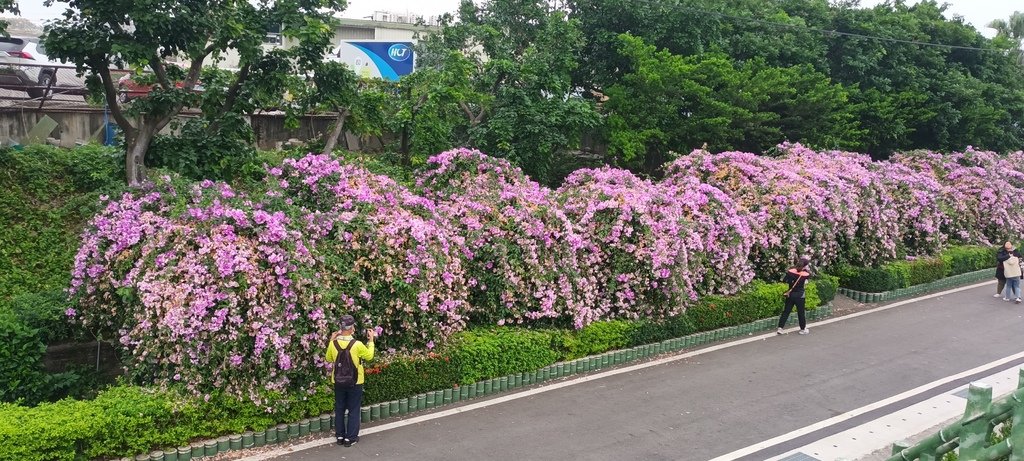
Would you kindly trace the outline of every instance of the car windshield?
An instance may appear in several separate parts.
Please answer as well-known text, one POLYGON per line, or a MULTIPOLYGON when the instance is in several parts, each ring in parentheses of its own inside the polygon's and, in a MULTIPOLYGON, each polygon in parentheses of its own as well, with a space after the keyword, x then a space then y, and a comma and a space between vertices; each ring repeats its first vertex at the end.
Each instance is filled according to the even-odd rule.
POLYGON ((37 42, 36 44, 36 48, 40 54, 45 55, 43 56, 47 55, 45 47, 43 43, 41 42, 37 42))

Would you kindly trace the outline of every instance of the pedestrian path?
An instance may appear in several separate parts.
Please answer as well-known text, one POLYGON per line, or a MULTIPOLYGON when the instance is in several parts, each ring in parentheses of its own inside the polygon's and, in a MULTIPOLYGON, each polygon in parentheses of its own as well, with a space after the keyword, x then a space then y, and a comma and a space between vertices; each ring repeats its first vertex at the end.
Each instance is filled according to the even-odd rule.
MULTIPOLYGON (((590 375, 433 413, 365 427, 360 444, 351 448, 336 447, 327 438, 248 459, 312 460, 361 459, 396 460, 529 459, 644 460, 780 459, 815 448, 824 461, 836 455, 824 450, 825 444, 855 446, 853 430, 891 413, 898 412, 968 384, 957 379, 977 379, 1024 364, 1019 332, 1024 325, 1024 308, 991 298, 991 284, 982 284, 901 303, 894 307, 811 324, 811 335, 759 335, 642 364, 590 375)), ((878 441, 860 435, 863 452, 878 441)), ((905 435, 877 436, 887 444, 905 435)), ((902 430, 909 433, 927 422, 923 420, 902 430)))

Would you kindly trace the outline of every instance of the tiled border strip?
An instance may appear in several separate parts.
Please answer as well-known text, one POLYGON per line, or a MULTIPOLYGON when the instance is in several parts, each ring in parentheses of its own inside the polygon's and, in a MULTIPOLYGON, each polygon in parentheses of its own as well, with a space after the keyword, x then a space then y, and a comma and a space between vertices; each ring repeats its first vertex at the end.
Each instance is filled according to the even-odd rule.
POLYGON ((977 271, 970 272, 944 278, 933 282, 880 293, 867 293, 839 287, 837 293, 851 298, 859 302, 868 303, 882 302, 902 298, 915 296, 929 292, 947 288, 979 282, 988 279, 994 278, 994 269, 985 269, 977 271))
MULTIPOLYGON (((434 391, 392 401, 374 404, 361 409, 361 422, 366 423, 391 418, 537 384, 550 380, 603 369, 689 348, 701 346, 723 340, 776 329, 777 317, 772 317, 745 324, 696 333, 682 337, 553 364, 534 371, 509 375, 442 390, 434 391)), ((291 424, 282 424, 257 432, 250 431, 243 433, 195 443, 187 446, 125 458, 120 461, 189 461, 237 450, 272 445, 313 433, 328 432, 334 428, 334 414, 325 414, 318 417, 310 418, 291 424)), ((816 320, 828 317, 832 314, 832 303, 808 311, 809 320, 816 320)))

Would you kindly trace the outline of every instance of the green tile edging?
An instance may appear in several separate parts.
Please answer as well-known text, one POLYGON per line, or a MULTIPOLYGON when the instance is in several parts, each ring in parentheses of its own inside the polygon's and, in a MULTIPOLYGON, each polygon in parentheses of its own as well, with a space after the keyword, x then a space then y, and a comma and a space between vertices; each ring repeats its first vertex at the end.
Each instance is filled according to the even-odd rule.
MULTIPOLYGON (((529 372, 518 373, 451 388, 424 393, 392 401, 378 403, 361 408, 360 417, 363 423, 404 416, 408 414, 533 385, 554 379, 591 372, 660 355, 736 337, 749 335, 776 329, 777 317, 771 317, 744 324, 690 334, 686 336, 557 363, 529 372)), ((145 460, 154 461, 189 461, 237 450, 272 445, 310 434, 329 432, 334 429, 334 414, 325 414, 293 423, 272 426, 263 431, 251 431, 193 443, 183 447, 123 458, 119 461, 145 460)), ((829 317, 832 312, 832 304, 828 303, 808 311, 808 320, 814 320, 829 317)))
POLYGON ((880 293, 871 293, 858 291, 840 287, 837 292, 859 302, 866 303, 882 302, 902 298, 915 296, 940 289, 956 287, 994 278, 994 273, 992 269, 981 270, 952 276, 927 283, 880 293))

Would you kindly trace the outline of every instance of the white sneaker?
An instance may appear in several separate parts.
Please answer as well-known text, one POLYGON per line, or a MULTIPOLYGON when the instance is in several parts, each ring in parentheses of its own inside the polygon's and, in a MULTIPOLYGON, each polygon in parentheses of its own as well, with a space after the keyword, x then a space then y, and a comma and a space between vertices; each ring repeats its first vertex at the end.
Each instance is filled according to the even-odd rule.
POLYGON ((1011 300, 1009 298, 1005 298, 1004 296, 1003 301, 1007 301, 1007 302, 1011 300))
POLYGON ((802 329, 797 332, 801 335, 804 335, 809 334, 809 328, 804 328, 806 329, 802 329))
POLYGON ((1020 304, 1022 303, 1022 299, 1020 298, 1016 298, 1015 302, 1016 304, 1020 304))
POLYGON ((997 293, 998 294, 995 294, 992 296, 997 298, 1001 296, 1001 294, 997 293))
POLYGON ((776 333, 778 334, 776 335, 783 335, 784 333, 783 328, 778 328, 776 333))

